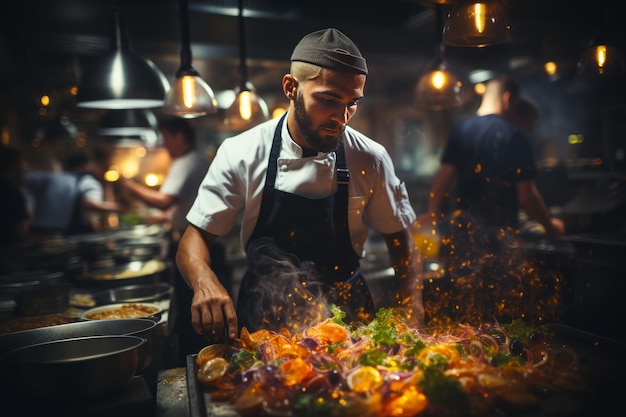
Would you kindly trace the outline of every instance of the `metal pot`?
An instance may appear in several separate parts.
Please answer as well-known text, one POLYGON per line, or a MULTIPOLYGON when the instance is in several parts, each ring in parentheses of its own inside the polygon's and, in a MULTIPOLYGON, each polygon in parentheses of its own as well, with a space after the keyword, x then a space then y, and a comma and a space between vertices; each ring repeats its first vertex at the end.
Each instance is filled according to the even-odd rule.
POLYGON ((128 285, 155 284, 163 280, 161 279, 168 266, 162 261, 154 259, 146 262, 140 261, 134 261, 108 268, 97 269, 81 275, 76 281, 82 286, 90 287, 111 288, 128 285))
POLYGON ((71 398, 91 399, 122 391, 134 377, 138 368, 138 348, 146 343, 145 339, 135 336, 118 336, 94 336, 60 340, 31 345, 11 351, 3 355, 2 360, 6 365, 12 380, 12 388, 18 396, 33 397, 54 401, 67 401, 71 398))
POLYGON ((70 286, 65 277, 64 272, 52 272, 33 270, 31 271, 17 272, 10 275, 0 276, 0 291, 3 295, 11 297, 16 304, 16 311, 19 316, 34 316, 58 313, 65 311, 69 304, 69 300, 70 286))
POLYGON ((151 302, 160 300, 171 295, 173 290, 172 286, 166 283, 159 283, 157 284, 133 285, 118 287, 96 293, 92 297, 96 305, 103 305, 117 303, 126 303, 151 302))
POLYGON ((150 236, 141 237, 121 239, 117 239, 112 242, 111 254, 118 263, 137 261, 146 261, 152 259, 165 259, 168 249, 168 242, 165 238, 150 236))
POLYGON ((10 351, 31 345, 80 337, 126 335, 141 337, 147 341, 139 348, 138 367, 138 372, 144 371, 150 364, 153 358, 157 324, 154 320, 146 319, 118 319, 116 320, 102 320, 78 322, 21 331, 0 335, 0 355, 10 351))

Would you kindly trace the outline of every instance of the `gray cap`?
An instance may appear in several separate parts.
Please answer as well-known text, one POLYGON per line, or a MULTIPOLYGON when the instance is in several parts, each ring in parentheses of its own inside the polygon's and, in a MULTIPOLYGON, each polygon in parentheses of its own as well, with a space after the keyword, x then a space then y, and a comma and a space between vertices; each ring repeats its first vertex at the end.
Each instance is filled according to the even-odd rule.
POLYGON ((290 60, 310 63, 328 69, 353 72, 367 75, 368 71, 366 61, 362 56, 357 46, 344 34, 338 30, 333 28, 329 28, 311 33, 303 37, 294 49, 290 60))

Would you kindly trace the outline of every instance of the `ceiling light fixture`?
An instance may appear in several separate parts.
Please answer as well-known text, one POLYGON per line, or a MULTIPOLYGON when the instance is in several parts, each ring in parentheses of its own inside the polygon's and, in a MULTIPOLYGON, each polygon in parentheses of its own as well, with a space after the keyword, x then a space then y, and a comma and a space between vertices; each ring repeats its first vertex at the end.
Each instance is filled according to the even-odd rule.
POLYGON ((604 31, 598 32, 582 55, 578 63, 578 69, 580 74, 585 75, 598 75, 602 76, 621 75, 625 69, 624 59, 621 53, 608 39, 608 37, 604 31))
POLYGON ((153 62, 134 53, 131 49, 118 7, 113 3, 114 19, 114 32, 111 42, 111 47, 109 51, 98 58, 86 69, 78 89, 77 100, 77 107, 99 109, 121 109, 158 107, 163 105, 163 98, 169 87, 167 79, 153 62))
POLYGON ((469 47, 482 47, 509 42, 511 39, 511 24, 509 16, 504 7, 498 0, 487 0, 480 2, 471 2, 465 1, 453 8, 446 18, 443 29, 443 43, 448 46, 469 47))
MULTIPOLYGON (((449 66, 445 58, 445 46, 440 42, 437 56, 430 70, 421 76, 419 80, 416 88, 418 104, 423 107, 435 110, 441 110, 459 107, 465 103, 469 97, 467 90, 464 84, 455 74, 450 71, 449 66)), ((441 39, 442 4, 437 3, 436 7, 438 27, 437 34, 441 39)))
POLYGON ((194 118, 217 112, 217 102, 213 91, 209 85, 201 78, 198 72, 192 65, 192 53, 190 43, 190 35, 188 5, 188 0, 179 0, 179 8, 182 42, 180 55, 181 63, 180 67, 176 73, 176 78, 167 93, 163 108, 163 112, 169 115, 186 118, 194 118))
POLYGON ((269 111, 266 103, 254 90, 253 86, 248 81, 248 70, 246 62, 246 44, 245 29, 243 13, 243 0, 238 0, 239 12, 238 16, 239 38, 240 62, 240 84, 236 91, 236 96, 234 101, 226 111, 225 116, 224 124, 233 130, 244 130, 268 119, 269 117, 269 111))
POLYGON ((112 109, 107 112, 101 120, 100 126, 98 133, 103 136, 134 136, 141 135, 147 131, 155 132, 158 128, 158 122, 154 112, 148 109, 112 109))

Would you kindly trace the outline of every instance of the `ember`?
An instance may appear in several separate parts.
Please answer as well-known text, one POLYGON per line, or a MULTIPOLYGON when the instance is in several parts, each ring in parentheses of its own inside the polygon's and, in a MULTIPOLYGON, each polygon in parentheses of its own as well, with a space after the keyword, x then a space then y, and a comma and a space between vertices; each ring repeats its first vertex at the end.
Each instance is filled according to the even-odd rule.
POLYGON ((515 230, 501 229, 495 239, 476 226, 469 214, 458 211, 452 215, 442 233, 439 261, 445 266, 445 274, 426 283, 424 287, 424 301, 428 326, 443 326, 461 322, 479 326, 482 322, 497 320, 504 322, 522 318, 534 323, 560 322, 563 315, 563 298, 566 292, 563 273, 559 268, 550 267, 530 256, 521 247, 521 239, 515 230))

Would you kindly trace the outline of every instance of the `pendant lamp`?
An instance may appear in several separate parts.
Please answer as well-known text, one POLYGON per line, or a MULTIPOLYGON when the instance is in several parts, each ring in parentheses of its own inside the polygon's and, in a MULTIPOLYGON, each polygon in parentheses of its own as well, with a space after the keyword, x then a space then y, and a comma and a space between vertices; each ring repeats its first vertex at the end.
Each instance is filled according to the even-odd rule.
POLYGON ((468 95, 465 85, 455 74, 450 71, 443 52, 443 45, 441 45, 441 51, 439 56, 431 70, 421 76, 417 85, 417 98, 420 105, 427 108, 435 110, 440 110, 454 108, 461 106, 466 102, 468 95))
POLYGON ((254 90, 254 89, 248 81, 246 58, 245 31, 243 12, 243 0, 238 0, 239 10, 238 20, 239 32, 240 67, 240 85, 235 90, 236 96, 234 101, 226 111, 225 114, 224 124, 229 128, 233 130, 244 130, 269 119, 269 111, 266 103, 254 90))
POLYGON ((163 112, 168 115, 186 118, 194 118, 217 112, 217 102, 213 91, 209 85, 201 78, 198 72, 192 65, 192 55, 190 43, 190 34, 188 8, 188 0, 179 0, 180 8, 179 12, 180 16, 181 34, 182 43, 180 56, 181 60, 181 65, 176 74, 176 78, 166 95, 163 108, 163 112))
POLYGON ((140 135, 146 131, 156 131, 158 128, 158 122, 154 112, 148 109, 112 109, 105 114, 101 121, 98 133, 103 136, 129 136, 140 135))
MULTIPOLYGON (((440 110, 458 107, 464 104, 469 97, 469 93, 463 82, 449 69, 449 65, 445 58, 445 45, 440 41, 437 56, 430 70, 421 76, 418 82, 416 89, 418 105, 422 107, 434 110, 440 110)), ((442 4, 436 4, 437 33, 441 41, 442 4)))
POLYGON ((98 134, 110 140, 114 140, 117 146, 123 146, 128 143, 152 146, 156 146, 158 142, 158 123, 157 118, 153 111, 149 109, 110 109, 104 116, 101 121, 98 134))
POLYGON ((502 4, 497 0, 485 0, 480 2, 465 1, 453 8, 446 18, 443 29, 443 43, 448 46, 469 47, 482 47, 509 42, 511 38, 511 23, 507 12, 502 4))
POLYGON ((623 74, 625 70, 624 58, 618 48, 610 41, 606 31, 600 30, 590 42, 589 45, 582 55, 577 65, 580 74, 584 75, 599 76, 610 76, 623 74))
POLYGON ((163 98, 170 85, 166 78, 153 62, 134 53, 131 49, 125 29, 117 6, 113 5, 114 23, 114 31, 109 51, 94 61, 85 71, 78 89, 77 100, 78 107, 100 109, 122 109, 159 107, 163 105, 163 98))

